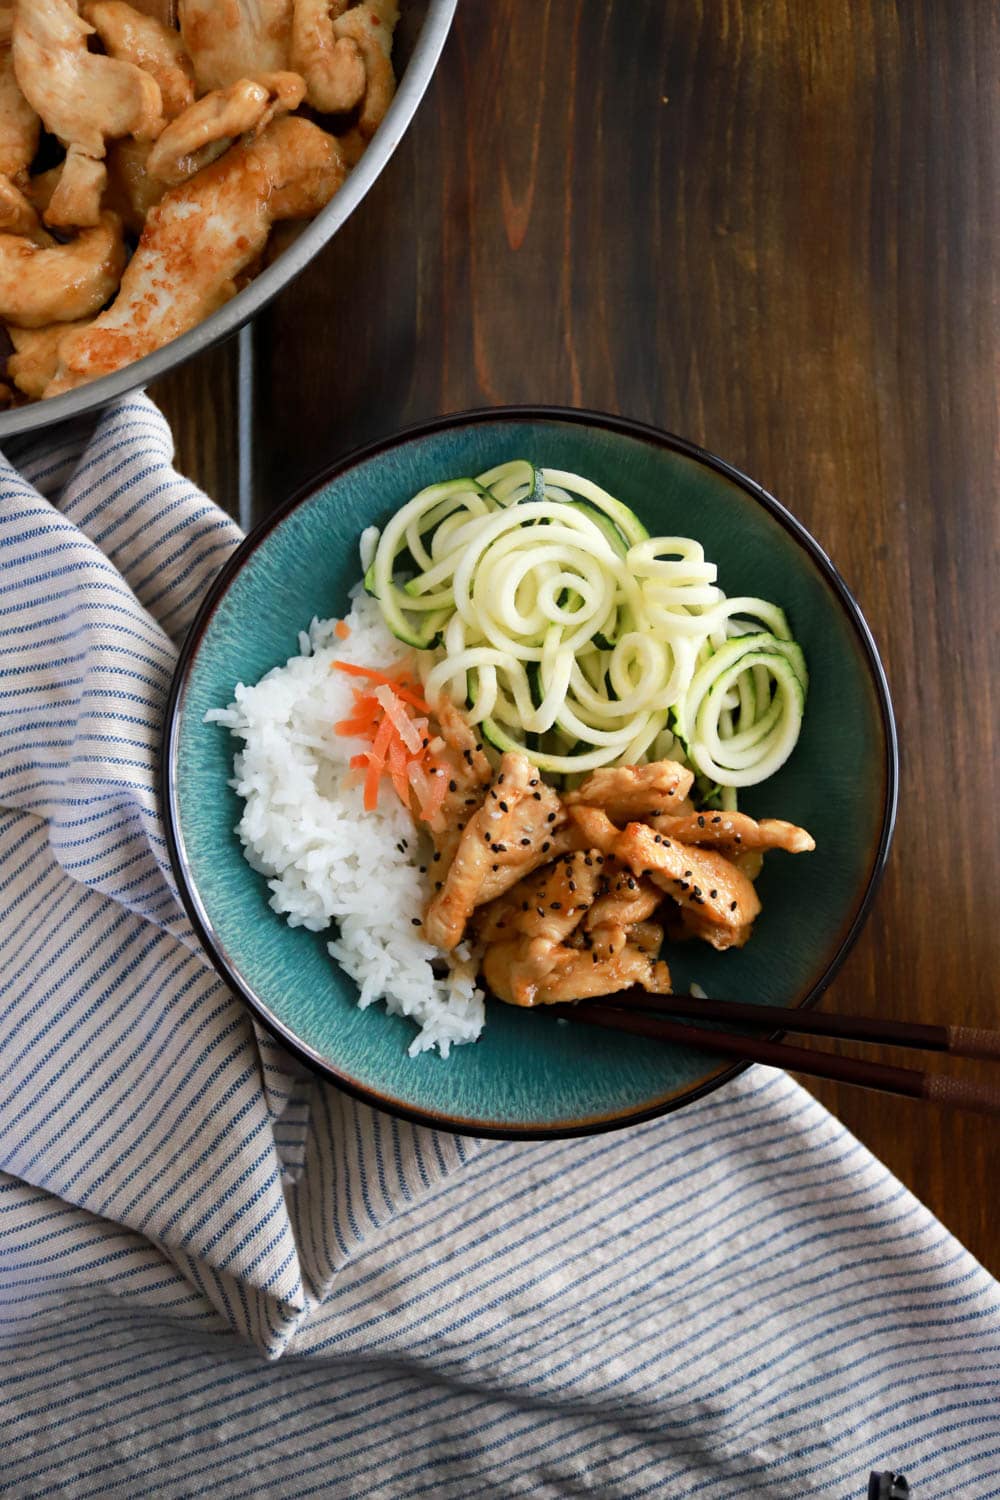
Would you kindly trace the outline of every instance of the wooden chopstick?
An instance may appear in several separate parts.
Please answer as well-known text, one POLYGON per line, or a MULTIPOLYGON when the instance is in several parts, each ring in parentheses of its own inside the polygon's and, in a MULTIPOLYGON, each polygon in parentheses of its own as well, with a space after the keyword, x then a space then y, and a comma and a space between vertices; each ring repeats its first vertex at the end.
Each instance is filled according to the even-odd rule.
MULTIPOLYGON (((1000 1114, 1000 1087, 916 1070, 838 1056, 762 1038, 737 1035, 670 1020, 641 1010, 590 1001, 549 1007, 555 1013, 571 1021, 712 1051, 805 1074, 950 1106, 1000 1114)), ((664 1009, 682 997, 654 997, 664 1009)))
POLYGON ((691 995, 658 995, 631 989, 608 997, 605 1004, 617 1008, 636 1008, 659 1013, 760 1026, 770 1031, 788 1032, 942 1052, 961 1057, 1000 1060, 1000 1030, 900 1021, 878 1018, 698 997, 691 995))

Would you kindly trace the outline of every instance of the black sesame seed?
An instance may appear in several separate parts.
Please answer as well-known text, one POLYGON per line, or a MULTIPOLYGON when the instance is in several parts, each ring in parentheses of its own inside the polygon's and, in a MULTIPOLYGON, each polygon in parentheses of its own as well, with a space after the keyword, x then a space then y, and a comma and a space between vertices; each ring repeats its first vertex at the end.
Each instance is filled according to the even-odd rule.
POLYGON ((530 845, 530 838, 525 837, 520 840, 521 847, 526 847, 530 845))
POLYGON ((435 862, 441 860, 441 853, 436 851, 432 857, 435 862))
POLYGON ((449 791, 454 794, 457 790, 457 783, 453 778, 449 782, 449 791))
POLYGON ((541 848, 541 852, 544 853, 548 851, 552 845, 547 841, 542 844, 541 848))
POLYGON ((502 812, 506 813, 509 811, 508 804, 502 800, 499 802, 499 806, 502 812))
POLYGON ((721 822, 721 815, 715 815, 712 820, 713 824, 716 825, 721 822))
POLYGON ((539 782, 538 778, 535 778, 529 781, 529 786, 533 788, 538 786, 539 782))
POLYGON ((417 926, 421 926, 421 918, 415 917, 411 919, 412 925, 417 926))
POLYGON ((668 848, 673 847, 668 839, 664 838, 662 842, 664 848, 668 848))
POLYGON ((423 874, 427 874, 427 867, 422 865, 419 868, 419 873, 423 874))
POLYGON ((709 893, 710 899, 715 899, 718 895, 717 889, 712 889, 709 893))
POLYGON ((557 911, 561 910, 561 903, 557 901, 553 901, 550 905, 552 910, 557 911))
POLYGON ((593 867, 593 861, 590 856, 585 856, 584 863, 586 867, 593 867))
POLYGON ((692 870, 688 869, 683 872, 685 878, 690 878, 692 874, 692 870))
POLYGON ((499 869, 499 865, 495 863, 491 865, 491 871, 495 872, 499 869))
POLYGON ((703 816, 699 815, 697 820, 699 828, 705 828, 705 819, 703 816))
POLYGON ((568 888, 571 893, 575 893, 576 889, 577 889, 576 885, 572 880, 568 884, 568 888))
POLYGON ((552 812, 547 815, 546 822, 550 823, 554 822, 556 818, 556 812, 552 812))
POLYGON ((541 801, 541 794, 537 791, 532 794, 534 799, 535 800, 541 801))
POLYGON ((696 884, 694 887, 694 896, 701 896, 702 893, 700 888, 696 884))
POLYGON ((504 783, 505 775, 501 771, 497 778, 497 785, 504 783))
POLYGON ((629 890, 636 890, 636 883, 634 879, 628 878, 627 885, 629 890))
POLYGON ((531 903, 524 901, 526 902, 522 902, 522 911, 526 913, 529 909, 531 903))
POLYGON ((597 952, 592 952, 592 962, 596 965, 599 961, 597 952))
POLYGON ((742 843, 742 836, 738 832, 735 836, 735 842, 738 844, 742 843))
POLYGON ((507 852, 507 845, 500 843, 494 846, 496 852, 507 852))
POLYGON ((737 901, 733 900, 730 904, 730 910, 734 912, 737 908, 737 901))

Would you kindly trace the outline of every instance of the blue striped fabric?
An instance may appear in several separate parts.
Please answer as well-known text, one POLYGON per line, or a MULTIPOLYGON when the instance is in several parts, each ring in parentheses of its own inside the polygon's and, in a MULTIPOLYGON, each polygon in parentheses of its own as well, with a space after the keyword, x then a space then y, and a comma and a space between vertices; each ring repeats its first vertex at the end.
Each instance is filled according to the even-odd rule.
POLYGON ((609 1496, 863 1496, 870 1468, 903 1468, 918 1500, 1000 1496, 1000 1288, 938 1222, 807 1094, 783 1075, 758 1068, 677 1116, 595 1140, 538 1144, 476 1143, 409 1126, 366 1109, 301 1071, 252 1021, 205 964, 171 886, 154 786, 159 723, 177 646, 207 583, 240 537, 232 522, 173 470, 170 431, 148 399, 133 396, 92 424, 14 448, 0 467, 0 1330, 0 1496, 609 1496))

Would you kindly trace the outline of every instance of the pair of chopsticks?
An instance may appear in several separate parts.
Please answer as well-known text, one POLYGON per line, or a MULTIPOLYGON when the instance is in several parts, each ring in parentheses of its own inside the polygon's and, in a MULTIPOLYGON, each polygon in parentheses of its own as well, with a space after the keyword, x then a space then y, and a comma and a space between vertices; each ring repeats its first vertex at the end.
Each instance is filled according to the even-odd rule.
POLYGON ((1000 1087, 928 1072, 809 1050, 772 1038, 723 1032, 667 1018, 677 1016, 739 1024, 772 1032, 788 1032, 948 1053, 960 1057, 1000 1060, 1000 1030, 906 1022, 709 999, 686 995, 656 995, 630 990, 601 1002, 585 1001, 550 1008, 566 1019, 784 1068, 791 1071, 927 1101, 989 1113, 1000 1113, 1000 1087))

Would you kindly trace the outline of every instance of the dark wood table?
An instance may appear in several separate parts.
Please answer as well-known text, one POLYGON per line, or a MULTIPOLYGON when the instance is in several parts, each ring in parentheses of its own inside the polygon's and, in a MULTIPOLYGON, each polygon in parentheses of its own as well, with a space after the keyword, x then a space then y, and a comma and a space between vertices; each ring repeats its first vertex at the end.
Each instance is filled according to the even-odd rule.
MULTIPOLYGON (((828 996, 832 1008, 995 1025, 1000 942, 1000 829, 994 749, 1000 532, 997 517, 997 101, 999 12, 991 0, 801 0, 789 7, 758 0, 463 0, 441 67, 413 126, 379 183, 329 248, 253 327, 253 512, 259 517, 314 471, 366 440, 435 414, 478 405, 541 400, 622 412, 688 436, 743 468, 779 496, 819 538, 859 598, 883 653, 895 700, 902 750, 902 804, 889 869, 866 929, 828 996)), ((994 1272, 1000 1272, 1000 1129, 995 1122, 832 1085, 814 1090, 994 1272)), ((175 426, 180 465, 236 513, 238 347, 233 341, 153 389, 175 426)))

